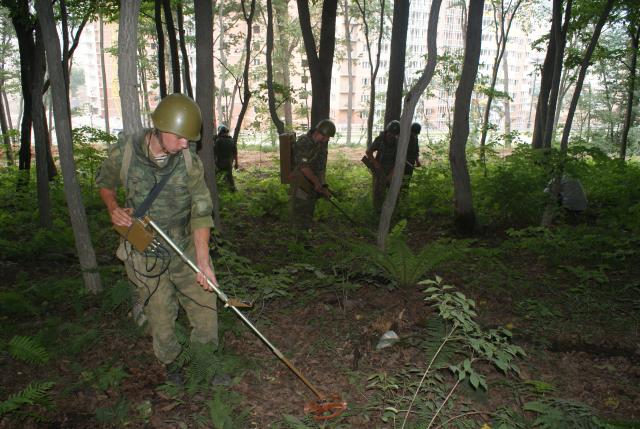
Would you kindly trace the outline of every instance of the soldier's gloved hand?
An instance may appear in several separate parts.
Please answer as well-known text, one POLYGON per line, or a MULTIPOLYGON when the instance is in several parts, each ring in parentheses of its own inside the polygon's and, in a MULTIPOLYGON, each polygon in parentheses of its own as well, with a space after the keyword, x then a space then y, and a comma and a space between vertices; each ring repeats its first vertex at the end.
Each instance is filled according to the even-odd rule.
POLYGON ((128 208, 117 207, 110 212, 111 221, 114 225, 119 226, 130 227, 133 222, 131 215, 133 214, 133 208, 128 208))

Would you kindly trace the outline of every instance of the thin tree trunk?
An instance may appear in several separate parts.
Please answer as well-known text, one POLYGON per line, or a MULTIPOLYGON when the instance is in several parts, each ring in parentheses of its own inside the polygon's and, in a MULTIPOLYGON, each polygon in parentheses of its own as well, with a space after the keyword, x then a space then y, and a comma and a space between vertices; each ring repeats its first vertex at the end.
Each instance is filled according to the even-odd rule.
POLYGON ((504 141, 506 149, 510 149, 512 145, 511 126, 510 102, 509 93, 509 74, 508 57, 505 51, 505 55, 502 60, 503 67, 504 91, 506 95, 504 102, 504 131, 505 139, 504 141))
POLYGON ((155 0, 154 5, 154 18, 157 37, 157 54, 158 70, 159 90, 161 99, 167 95, 167 87, 165 65, 165 41, 162 16, 162 4, 163 0, 155 0))
POLYGON ((32 108, 31 115, 33 119, 33 125, 35 145, 37 188, 37 197, 39 213, 39 225, 43 228, 52 229, 53 225, 52 212, 52 207, 50 198, 49 179, 47 157, 47 147, 49 136, 46 127, 45 109, 42 92, 44 84, 45 68, 45 50, 42 33, 39 25, 36 25, 35 36, 36 34, 35 48, 33 53, 34 59, 32 71, 31 92, 32 100, 31 104, 32 108))
POLYGON ((225 122, 228 124, 228 119, 225 118, 223 110, 223 104, 222 102, 224 94, 226 91, 226 71, 227 63, 225 47, 225 36, 223 16, 223 9, 224 1, 221 0, 219 5, 218 18, 218 24, 220 29, 219 46, 219 60, 222 67, 220 71, 220 87, 218 91, 217 106, 218 118, 220 118, 220 122, 225 122))
POLYGON ((181 83, 180 62, 178 52, 178 46, 175 27, 171 7, 171 0, 163 0, 163 10, 169 43, 171 59, 172 80, 173 86, 173 93, 181 93, 181 83))
POLYGON ((123 129, 125 134, 134 134, 142 130, 142 124, 140 118, 140 105, 137 88, 137 35, 138 19, 141 0, 120 0, 120 12, 118 46, 118 75, 119 79, 121 107, 123 122, 123 129))
POLYGON ((5 148, 5 154, 6 158, 7 166, 11 166, 14 165, 14 159, 11 139, 10 136, 10 129, 7 123, 7 116, 4 101, 2 97, 0 97, 0 126, 2 131, 3 141, 5 148))
POLYGON ((353 106, 353 62, 352 58, 353 50, 351 36, 351 26, 349 12, 349 0, 344 0, 342 5, 344 11, 343 15, 344 19, 345 37, 347 56, 348 93, 347 106, 347 119, 346 140, 346 144, 350 145, 351 141, 353 106))
POLYGON ((144 56, 143 47, 138 46, 138 68, 139 78, 141 85, 140 97, 144 107, 144 112, 143 117, 145 126, 150 128, 150 117, 151 109, 149 99, 149 93, 147 80, 145 70, 141 61, 139 60, 144 56))
POLYGON ((177 12, 178 30, 180 37, 180 48, 182 56, 182 60, 184 81, 184 85, 188 96, 193 98, 193 93, 192 86, 190 78, 190 68, 188 55, 186 47, 186 40, 184 27, 183 10, 182 3, 181 1, 177 3, 177 12))
POLYGON ((213 7, 210 0, 194 0, 194 7, 196 42, 196 100, 201 110, 203 117, 202 135, 199 155, 203 162, 205 179, 213 204, 213 214, 215 226, 219 231, 223 232, 223 227, 220 214, 220 207, 216 179, 216 170, 214 158, 213 140, 214 134, 214 111, 213 80, 214 76, 213 59, 213 7))
POLYGON ((100 55, 101 73, 102 89, 103 105, 104 119, 105 129, 106 133, 110 133, 109 114, 108 89, 105 60, 104 49, 104 24, 102 14, 99 14, 99 27, 100 55))
POLYGON ((273 9, 272 0, 267 0, 266 4, 267 14, 266 56, 267 81, 268 97, 268 107, 272 121, 277 130, 278 134, 283 134, 285 130, 284 124, 278 116, 276 104, 274 87, 273 66, 274 31, 273 28, 273 9))
POLYGON ((482 20, 484 0, 470 0, 467 31, 465 43, 465 52, 460 80, 456 92, 454 111, 454 118, 450 143, 449 161, 451 165, 454 193, 454 218, 456 226, 462 233, 470 233, 474 231, 476 220, 473 205, 470 178, 466 158, 466 146, 469 133, 469 114, 471 98, 477 74, 481 46, 482 20))
POLYGON ((247 26, 247 30, 245 42, 245 59, 243 75, 243 95, 241 101, 241 108, 236 123, 233 134, 234 143, 237 144, 240 131, 244 117, 248 108, 251 95, 249 80, 249 72, 251 57, 251 46, 253 31, 253 22, 255 11, 256 0, 250 0, 249 12, 246 9, 245 0, 242 0, 241 4, 243 16, 247 26))
MULTIPOLYGON (((553 133, 553 119, 555 115, 560 88, 560 82, 563 65, 564 54, 569 23, 571 15, 572 0, 567 0, 565 11, 565 21, 562 28, 557 24, 555 33, 552 37, 557 38, 557 48, 555 52, 553 72, 553 77, 551 85, 551 89, 545 122, 544 135, 542 143, 544 148, 551 148, 553 133)), ((555 18, 556 13, 553 14, 555 18)))
MULTIPOLYGON (((288 0, 281 2, 277 2, 273 5, 275 10, 275 18, 278 34, 278 38, 281 52, 283 57, 281 63, 281 70, 284 88, 290 88, 291 84, 289 62, 294 47, 297 46, 297 42, 290 43, 285 26, 289 19, 288 4, 288 0)), ((284 101, 283 107, 284 113, 284 119, 285 129, 289 130, 293 129, 293 113, 291 97, 287 97, 284 101)))
POLYGON ((630 35, 631 47, 631 59, 629 69, 630 72, 629 77, 627 97, 627 102, 625 114, 625 119, 622 132, 619 158, 624 162, 626 158, 627 147, 628 143, 628 135, 634 118, 633 110, 635 95, 635 88, 637 61, 637 55, 639 46, 640 32, 640 24, 636 23, 630 23, 629 26, 628 31, 630 35), (635 24, 635 32, 632 26, 635 24))
POLYGON ((368 13, 366 9, 367 0, 355 0, 362 17, 364 29, 364 34, 370 68, 370 83, 369 102, 367 124, 367 139, 366 144, 368 149, 372 143, 373 137, 373 126, 375 114, 376 84, 377 75, 379 68, 381 52, 381 43, 384 27, 384 20, 385 0, 380 0, 380 18, 378 30, 376 57, 375 63, 373 62, 372 57, 371 44, 369 38, 370 33, 367 19, 368 13))
POLYGON ((404 105, 400 122, 402 130, 398 144, 394 168, 397 173, 393 175, 389 191, 382 208, 378 230, 377 244, 380 249, 384 249, 393 214, 402 183, 405 163, 410 136, 409 132, 417 104, 421 96, 431 81, 434 74, 437 61, 437 35, 440 9, 442 0, 433 0, 431 4, 427 34, 427 63, 422 74, 404 98, 404 105))
POLYGON ((97 267, 96 256, 91 242, 85 209, 82 200, 81 190, 76 175, 76 168, 73 156, 73 150, 71 128, 70 107, 68 103, 68 87, 65 83, 63 66, 59 59, 61 55, 58 37, 51 3, 47 0, 36 0, 37 15, 43 32, 48 67, 51 78, 52 98, 60 101, 54 103, 57 139, 64 182, 65 196, 68 208, 81 270, 86 288, 93 293, 97 293, 103 289, 97 267))

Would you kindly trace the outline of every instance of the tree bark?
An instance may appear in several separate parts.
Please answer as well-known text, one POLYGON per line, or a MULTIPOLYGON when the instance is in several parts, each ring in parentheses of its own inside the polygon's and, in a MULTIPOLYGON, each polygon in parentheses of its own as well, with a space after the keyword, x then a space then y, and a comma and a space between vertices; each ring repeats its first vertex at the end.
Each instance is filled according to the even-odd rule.
MULTIPOLYGON (((288 37, 286 27, 290 21, 288 7, 288 0, 277 0, 273 5, 275 12, 275 19, 278 35, 279 45, 282 57, 280 62, 282 77, 282 83, 285 89, 291 88, 290 69, 290 60, 293 50, 298 44, 296 37, 293 40, 288 37)), ((291 97, 290 96, 285 99, 283 104, 285 129, 289 130, 293 129, 293 113, 291 97)))
POLYGON ((634 114, 633 110, 635 98, 635 87, 637 63, 637 57, 639 45, 640 31, 640 24, 637 22, 630 22, 628 26, 628 31, 630 36, 631 52, 631 59, 629 69, 629 77, 627 97, 627 101, 624 124, 621 136, 620 151, 619 157, 621 161, 625 162, 628 143, 628 137, 630 129, 633 123, 634 114))
POLYGON ((138 87, 137 76, 137 35, 138 19, 140 8, 140 0, 121 0, 120 5, 118 48, 119 55, 118 60, 118 70, 123 128, 125 134, 133 134, 142 130, 142 125, 140 117, 140 105, 137 88, 138 87))
POLYGON ((510 93, 509 84, 508 56, 504 55, 502 63, 503 67, 504 91, 506 95, 504 102, 504 132, 505 138, 504 143, 506 149, 510 149, 512 145, 511 126, 510 104, 509 91, 510 93))
POLYGON ((178 30, 180 37, 180 49, 182 57, 183 72, 184 80, 184 86, 188 96, 193 98, 193 93, 192 86, 190 78, 190 68, 188 55, 186 47, 186 43, 184 26, 182 1, 177 3, 177 12, 178 30))
POLYGON ((385 109, 384 124, 388 124, 392 120, 396 120, 400 118, 403 94, 405 65, 406 45, 410 6, 410 0, 394 0, 394 7, 390 53, 386 103, 385 109))
POLYGON ((39 25, 36 25, 35 36, 36 34, 35 48, 33 53, 34 59, 32 71, 31 90, 30 90, 32 98, 31 103, 32 108, 31 115, 33 119, 33 126, 35 145, 36 165, 37 197, 39 213, 39 225, 43 228, 52 229, 53 225, 51 199, 50 201, 49 179, 47 157, 47 146, 49 143, 49 135, 46 124, 45 111, 45 107, 43 101, 43 96, 44 78, 46 69, 45 60, 45 50, 42 33, 39 25))
MULTIPOLYGON (((11 166, 14 165, 14 159, 11 139, 9 133, 10 135, 10 130, 7 123, 7 113, 5 107, 4 101, 2 97, 0 97, 0 125, 2 133, 4 146, 5 146, 5 154, 6 158, 7 166, 11 166)), ((2 87, 0 85, 0 95, 2 91, 2 87)))
POLYGON ((76 169, 74 160, 71 128, 70 107, 68 103, 68 88, 65 83, 63 67, 59 59, 61 55, 58 36, 51 3, 47 0, 36 0, 36 8, 39 22, 43 32, 45 48, 47 52, 47 62, 50 75, 52 95, 58 101, 54 104, 57 139, 64 182, 65 196, 68 208, 76 246, 85 285, 87 289, 93 293, 97 293, 102 290, 102 286, 99 274, 97 270, 97 263, 89 232, 85 210, 83 205, 81 190, 76 175, 76 169))
POLYGON ((470 0, 467 31, 465 41, 465 50, 460 81, 456 91, 454 110, 454 118, 450 144, 449 159, 452 171, 454 194, 454 222, 460 232, 467 234, 474 232, 476 220, 473 205, 470 178, 466 160, 466 145, 469 133, 469 114, 471 97, 477 74, 481 46, 482 26, 482 20, 484 0, 470 0))
POLYGON ((244 117, 248 108, 251 96, 251 92, 249 82, 249 70, 251 62, 251 45, 253 33, 253 21, 255 14, 255 10, 256 0, 250 0, 249 11, 246 10, 245 0, 241 0, 241 3, 243 16, 247 26, 247 32, 245 42, 245 60, 243 72, 243 92, 241 100, 241 108, 236 123, 233 134, 234 143, 237 144, 238 138, 244 117))
POLYGON ((210 0, 194 0, 194 7, 196 42, 196 101, 201 110, 203 118, 202 134, 199 155, 203 162, 205 179, 213 204, 213 214, 215 226, 219 231, 223 232, 223 227, 220 214, 220 207, 216 179, 216 168, 214 158, 213 140, 214 136, 214 107, 213 84, 214 73, 213 62, 213 8, 210 0))
POLYGON ((284 123, 279 117, 277 111, 274 87, 273 64, 274 35, 273 22, 273 9, 272 0, 267 0, 266 4, 267 14, 266 56, 267 81, 268 101, 268 107, 272 121, 277 130, 278 134, 283 134, 285 131, 284 123))
MULTIPOLYGON (((557 39, 553 68, 553 76, 552 80, 548 106, 545 120, 544 135, 542 143, 543 148, 551 148, 553 133, 553 119, 555 116, 560 89, 560 83, 563 66, 563 62, 567 36, 568 29, 571 16, 572 0, 567 0, 565 11, 565 21, 561 29, 559 22, 554 31, 553 37, 557 39)), ((559 14, 554 11, 554 19, 559 14)))
POLYGON ((349 11, 349 0, 344 0, 342 4, 344 13, 343 14, 344 19, 345 39, 347 58, 348 91, 347 108, 347 118, 346 141, 346 145, 350 145, 351 141, 353 106, 353 61, 352 56, 353 50, 351 36, 351 25, 349 11))
POLYGON ((403 112, 400 121, 402 130, 398 144, 395 162, 394 171, 399 173, 394 174, 381 213, 378 230, 377 244, 380 249, 384 251, 385 244, 391 221, 402 183, 405 164, 410 135, 410 130, 416 106, 425 90, 433 78, 437 61, 437 35, 440 7, 443 0, 433 0, 431 4, 427 34, 427 62, 422 74, 409 91, 404 99, 403 112))
POLYGON ((109 113, 108 90, 108 83, 107 81, 106 70, 104 48, 104 24, 102 14, 99 14, 99 27, 100 57, 101 71, 102 91, 103 105, 104 117, 105 129, 106 133, 110 133, 109 113))
POLYGON ((154 17, 157 39, 157 52, 158 74, 160 98, 164 98, 167 94, 166 70, 165 63, 165 41, 162 16, 162 4, 163 0, 155 0, 154 5, 154 17))
POLYGON ((171 60, 172 79, 173 87, 173 93, 181 93, 181 83, 180 62, 178 52, 178 46, 176 32, 171 7, 171 0, 163 0, 163 10, 169 43, 171 60))
POLYGON ((299 19, 311 78, 312 94, 311 123, 314 127, 320 120, 329 118, 330 112, 330 102, 332 69, 335 47, 335 39, 337 0, 327 0, 323 1, 319 50, 316 50, 316 43, 311 26, 308 0, 297 0, 299 19))
POLYGON ((369 37, 370 33, 367 19, 368 13, 366 9, 367 0, 355 0, 363 20, 364 34, 370 68, 370 81, 369 102, 367 124, 367 138, 366 142, 367 148, 372 144, 373 136, 373 126, 375 115, 376 83, 377 75, 379 69, 381 50, 381 43, 384 27, 384 20, 385 0, 380 0, 380 9, 377 44, 376 57, 375 63, 373 62, 372 57, 371 43, 369 37))

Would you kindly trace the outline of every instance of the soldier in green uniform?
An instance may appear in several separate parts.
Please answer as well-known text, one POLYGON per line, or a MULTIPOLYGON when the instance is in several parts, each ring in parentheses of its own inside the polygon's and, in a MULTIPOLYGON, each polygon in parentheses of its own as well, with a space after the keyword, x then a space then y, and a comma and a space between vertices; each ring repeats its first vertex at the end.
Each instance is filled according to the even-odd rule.
POLYGON ((373 189, 373 201, 374 209, 378 212, 381 210, 387 189, 393 175, 398 141, 400 133, 400 123, 396 120, 392 120, 387 125, 382 133, 374 139, 371 145, 366 151, 366 155, 374 168, 373 189))
POLYGON ((294 224, 300 229, 308 229, 312 222, 316 201, 320 196, 329 197, 330 193, 325 185, 325 173, 328 151, 328 140, 336 134, 335 124, 327 118, 319 122, 316 127, 311 129, 305 134, 300 136, 293 145, 294 167, 291 176, 292 181, 291 192, 291 213, 294 224))
POLYGON ((226 179, 229 186, 234 193, 236 189, 233 174, 233 168, 238 169, 238 155, 237 146, 233 139, 229 134, 228 126, 220 124, 218 128, 218 132, 214 139, 214 153, 216 164, 216 171, 225 174, 226 179))
POLYGON ((421 125, 416 122, 411 125, 411 131, 409 143, 407 153, 407 157, 404 174, 410 179, 413 172, 414 168, 422 166, 419 159, 419 143, 418 138, 421 131, 421 125))
POLYGON ((116 144, 109 148, 109 154, 99 170, 96 182, 113 224, 127 227, 132 225, 132 212, 141 205, 153 187, 166 175, 170 175, 164 187, 152 203, 147 213, 196 264, 201 271, 197 276, 171 249, 162 247, 140 253, 125 241, 121 241, 117 256, 124 261, 128 277, 136 287, 139 300, 144 306, 144 313, 149 323, 155 356, 168 368, 168 376, 176 369, 169 366, 180 353, 181 347, 175 335, 175 322, 180 305, 184 308, 191 324, 191 341, 218 346, 216 295, 209 290, 205 277, 217 284, 209 254, 210 227, 213 227, 211 197, 204 181, 202 163, 188 141, 199 141, 202 120, 199 108, 193 100, 181 94, 172 94, 163 99, 152 114, 154 129, 145 129, 134 135, 122 135, 116 144), (118 202, 116 191, 118 187, 124 187, 126 199, 123 206, 118 202))

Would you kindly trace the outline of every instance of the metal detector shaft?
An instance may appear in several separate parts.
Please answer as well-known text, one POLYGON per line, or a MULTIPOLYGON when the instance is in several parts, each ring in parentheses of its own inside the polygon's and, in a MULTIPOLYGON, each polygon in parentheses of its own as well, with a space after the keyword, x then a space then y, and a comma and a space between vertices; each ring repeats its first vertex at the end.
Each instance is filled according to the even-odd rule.
MULTIPOLYGON (((242 312, 233 306, 229 306, 238 316, 269 348, 319 399, 325 398, 284 355, 262 334, 242 312)), ((180 257, 194 272, 201 273, 201 271, 184 253, 162 230, 153 220, 149 219, 148 223, 180 257)), ((209 286, 226 305, 230 299, 227 296, 218 286, 205 276, 209 286)))
POLYGON ((335 201, 333 197, 330 196, 326 198, 341 214, 355 226, 357 227, 361 227, 361 225, 359 224, 349 216, 343 208, 339 206, 337 202, 335 201))

